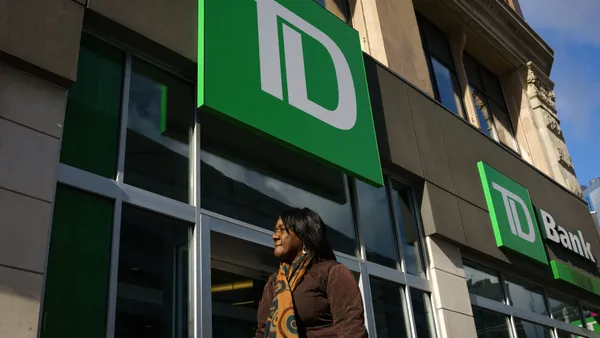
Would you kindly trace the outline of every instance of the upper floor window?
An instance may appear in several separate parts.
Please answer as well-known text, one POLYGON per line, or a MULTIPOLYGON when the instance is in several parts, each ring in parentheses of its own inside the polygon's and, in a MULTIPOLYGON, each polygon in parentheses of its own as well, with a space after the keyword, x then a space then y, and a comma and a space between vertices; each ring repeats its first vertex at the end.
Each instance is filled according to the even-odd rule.
POLYGON ((352 18, 350 5, 348 0, 313 0, 317 3, 348 24, 351 25, 351 20, 352 18))
POLYGON ((483 66, 476 61, 469 55, 465 52, 464 57, 464 64, 468 79, 474 106, 477 114, 481 130, 488 136, 517 151, 517 146, 514 137, 514 132, 505 99, 498 78, 483 66))
POLYGON ((463 116, 463 107, 459 92, 460 92, 457 79, 456 71, 449 43, 444 33, 418 14, 417 18, 425 54, 427 61, 435 98, 447 108, 459 116, 463 116))

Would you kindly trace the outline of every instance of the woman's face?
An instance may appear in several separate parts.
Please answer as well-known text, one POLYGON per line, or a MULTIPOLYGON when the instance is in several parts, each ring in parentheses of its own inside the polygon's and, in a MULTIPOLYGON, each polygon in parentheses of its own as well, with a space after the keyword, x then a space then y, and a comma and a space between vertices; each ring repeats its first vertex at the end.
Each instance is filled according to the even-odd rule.
POLYGON ((301 251, 303 244, 302 240, 292 232, 287 232, 283 223, 281 219, 278 219, 276 224, 274 233, 272 237, 274 244, 274 256, 282 261, 290 262, 294 260, 301 251))

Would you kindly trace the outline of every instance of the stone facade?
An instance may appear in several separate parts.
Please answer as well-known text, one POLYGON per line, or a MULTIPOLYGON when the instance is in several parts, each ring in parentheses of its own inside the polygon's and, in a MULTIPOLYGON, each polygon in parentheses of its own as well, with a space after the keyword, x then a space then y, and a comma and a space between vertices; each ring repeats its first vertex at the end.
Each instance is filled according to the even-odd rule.
POLYGON ((584 198, 577 180, 574 167, 560 126, 556 108, 556 99, 554 91, 554 83, 537 67, 531 61, 527 65, 527 92, 535 118, 538 122, 539 132, 548 155, 549 163, 553 177, 561 184, 581 198, 584 198))

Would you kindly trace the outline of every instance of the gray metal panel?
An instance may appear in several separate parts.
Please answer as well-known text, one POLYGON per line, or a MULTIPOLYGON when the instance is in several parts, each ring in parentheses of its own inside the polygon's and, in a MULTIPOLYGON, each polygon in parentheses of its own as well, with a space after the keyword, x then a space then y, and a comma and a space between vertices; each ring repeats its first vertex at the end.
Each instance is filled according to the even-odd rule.
POLYGON ((459 211, 458 200, 456 196, 440 188, 429 182, 425 182, 423 197, 421 205, 421 211, 424 231, 426 236, 434 234, 438 234, 452 240, 463 244, 467 244, 466 238, 463 228, 463 221, 459 211))
POLYGON ((450 192, 455 192, 455 188, 445 146, 446 141, 440 124, 439 113, 446 114, 451 114, 418 91, 411 87, 407 87, 409 100, 416 134, 423 167, 424 176, 427 180, 432 182, 450 192))
POLYGON ((386 133, 389 144, 390 158, 392 162, 420 176, 423 176, 423 171, 412 114, 410 109, 407 92, 407 85, 381 66, 377 66, 382 104, 385 119, 386 133))
MULTIPOLYGON (((2 2, 7 4, 0 12, 0 21, 3 27, 10 27, 10 29, 0 29, 0 54, 4 52, 26 62, 70 81, 76 80, 78 54, 83 21, 84 7, 73 1, 67 0, 23 1, 2 2)), ((24 64, 15 64, 19 68, 24 67, 24 64)), ((32 68, 27 71, 34 71, 32 68)), ((66 83, 59 83, 60 86, 66 83)))

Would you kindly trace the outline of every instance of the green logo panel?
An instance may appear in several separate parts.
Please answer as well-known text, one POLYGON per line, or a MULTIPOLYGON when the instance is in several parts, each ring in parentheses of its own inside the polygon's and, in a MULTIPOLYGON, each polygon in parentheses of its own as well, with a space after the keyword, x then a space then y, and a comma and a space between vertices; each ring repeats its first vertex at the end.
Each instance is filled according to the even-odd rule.
POLYGON ((356 31, 313 1, 283 0, 199 0, 198 73, 198 107, 206 111, 222 115, 333 165, 374 185, 382 185, 383 181, 359 36, 356 31))
POLYGON ((490 216, 496 241, 497 247, 504 247, 524 255, 543 264, 548 264, 545 250, 536 220, 528 190, 516 182, 510 179, 483 162, 478 162, 478 168, 490 216))

